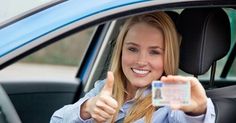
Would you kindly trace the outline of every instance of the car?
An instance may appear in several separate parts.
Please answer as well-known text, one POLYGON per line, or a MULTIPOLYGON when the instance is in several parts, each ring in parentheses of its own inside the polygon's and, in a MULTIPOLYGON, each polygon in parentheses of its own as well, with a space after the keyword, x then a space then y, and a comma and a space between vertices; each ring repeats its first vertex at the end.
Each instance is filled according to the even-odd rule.
MULTIPOLYGON (((109 62, 114 45, 120 28, 126 18, 135 15, 156 11, 165 11, 175 23, 178 32, 181 36, 180 53, 180 67, 179 74, 194 76, 198 78, 206 90, 208 96, 212 98, 216 111, 216 123, 224 123, 236 122, 234 115, 236 111, 236 63, 235 59, 236 49, 236 0, 173 0, 169 1, 161 0, 101 0, 97 1, 93 0, 86 1, 78 0, 55 0, 40 5, 32 9, 30 9, 16 16, 6 19, 0 23, 0 35, 1 39, 0 46, 0 112, 0 122, 7 123, 44 123, 49 122, 53 112, 67 104, 74 103, 92 88, 96 80, 104 79, 109 66, 109 62), (66 73, 71 76, 64 76, 66 69, 52 67, 55 71, 50 71, 47 66, 43 67, 45 71, 37 71, 36 77, 32 77, 34 67, 30 66, 21 66, 20 70, 11 67, 37 52, 60 42, 70 42, 66 38, 76 35, 85 30, 90 30, 90 34, 85 41, 80 34, 76 38, 81 42, 67 43, 68 47, 58 54, 61 55, 72 47, 79 46, 75 49, 84 49, 77 51, 72 51, 72 53, 79 54, 74 71, 66 73), (25 72, 26 76, 22 78, 19 74, 14 74, 17 70, 21 73, 25 72), (12 69, 7 73, 10 68, 12 69)), ((68 61, 75 58, 73 56, 64 58, 62 60, 68 61)), ((61 59, 57 59, 54 61, 60 61, 61 59)), ((66 44, 60 44, 61 47, 66 44)))

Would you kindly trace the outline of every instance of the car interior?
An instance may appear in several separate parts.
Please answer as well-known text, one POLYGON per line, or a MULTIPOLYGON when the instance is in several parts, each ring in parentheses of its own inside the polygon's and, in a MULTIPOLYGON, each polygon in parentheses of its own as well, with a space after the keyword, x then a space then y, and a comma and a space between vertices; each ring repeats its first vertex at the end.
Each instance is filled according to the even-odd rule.
MULTIPOLYGON (((235 96, 236 90, 235 80, 232 81, 223 79, 215 80, 216 62, 225 56, 229 52, 230 48, 230 25, 228 16, 222 8, 188 8, 190 9, 185 9, 179 14, 174 11, 166 11, 176 25, 178 31, 181 35, 180 58, 180 69, 185 72, 196 77, 205 73, 210 69, 211 73, 209 80, 200 80, 206 90, 207 96, 211 98, 215 106, 216 114, 216 123, 236 121, 236 117, 232 114, 236 113, 236 100, 235 96)), ((104 63, 95 70, 102 72, 101 73, 100 76, 93 80, 104 79, 106 75, 107 68, 104 69, 102 66, 109 66, 109 60, 111 56, 102 56, 107 58, 101 58, 100 63, 104 63)), ((109 45, 106 52, 110 52, 113 48, 115 43, 116 36, 118 35, 118 32, 113 32, 110 41, 109 45)), ((120 19, 122 20, 116 22, 116 28, 123 24, 124 19, 120 19)), ((235 50, 232 50, 231 53, 235 52, 235 50)), ((91 84, 90 88, 94 87, 91 84)))
MULTIPOLYGON (((232 65, 236 54, 236 44, 230 44, 230 21, 224 9, 219 7, 210 8, 204 7, 206 8, 187 8, 180 11, 166 11, 176 25, 177 29, 181 36, 180 53, 180 69, 185 72, 193 76, 197 77, 205 73, 210 69, 210 78, 202 80, 200 80, 206 90, 207 95, 212 99, 215 107, 216 115, 216 123, 230 123, 236 121, 236 117, 234 115, 236 112, 236 80, 225 79, 229 71, 229 69, 232 65), (228 55, 229 54, 221 76, 222 79, 215 79, 216 66, 217 61, 228 55), (234 47, 230 50, 230 46, 234 47)), ((50 81, 46 82, 42 81, 32 82, 1 82, 2 88, 0 85, 0 123, 45 123, 50 121, 50 118, 54 111, 60 108, 64 105, 75 102, 93 87, 94 81, 106 78, 106 72, 109 68, 109 62, 111 57, 111 53, 114 47, 117 35, 125 20, 125 18, 111 21, 102 24, 98 26, 93 38, 91 40, 91 44, 85 57, 92 58, 87 55, 96 44, 92 42, 103 42, 100 46, 101 48, 96 57, 94 57, 93 66, 91 66, 87 81, 78 76, 87 62, 85 59, 81 65, 82 66, 78 72, 76 82, 70 82, 50 81)))
MULTIPOLYGON (((190 9, 185 9, 179 14, 173 11, 168 11, 166 12, 171 18, 175 23, 179 33, 181 34, 180 59, 180 69, 187 73, 192 75, 196 77, 205 73, 210 69, 211 71, 210 78, 206 80, 200 80, 206 90, 207 96, 211 98, 215 106, 216 114, 216 123, 236 121, 236 118, 232 114, 236 113, 236 100, 235 96, 236 90, 235 80, 224 80, 226 79, 215 80, 216 62, 225 56, 230 50, 230 25, 228 16, 222 8, 188 8, 190 9)), ((95 77, 94 81, 98 79, 104 79, 106 75, 107 68, 101 67, 102 66, 109 66, 109 60, 111 56, 103 56, 100 62, 101 64, 97 66, 96 70, 104 74, 99 74, 99 77, 95 77)), ((109 45, 105 52, 110 52, 114 46, 116 37, 119 33, 116 31, 114 31, 111 36, 109 45)), ((122 20, 116 22, 115 27, 122 25, 125 19, 120 19, 122 20)), ((231 53, 236 52, 235 50, 231 50, 231 53)), ((90 88, 94 87, 90 84, 90 88)))

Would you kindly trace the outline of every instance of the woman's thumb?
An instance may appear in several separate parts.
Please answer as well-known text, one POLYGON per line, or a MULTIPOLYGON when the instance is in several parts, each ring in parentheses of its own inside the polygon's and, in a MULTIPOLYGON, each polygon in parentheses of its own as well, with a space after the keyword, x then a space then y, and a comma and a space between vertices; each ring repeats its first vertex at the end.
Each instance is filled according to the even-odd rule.
POLYGON ((113 72, 109 71, 107 74, 107 76, 105 84, 102 90, 103 91, 109 92, 108 93, 109 95, 113 95, 112 94, 114 82, 114 77, 113 72))

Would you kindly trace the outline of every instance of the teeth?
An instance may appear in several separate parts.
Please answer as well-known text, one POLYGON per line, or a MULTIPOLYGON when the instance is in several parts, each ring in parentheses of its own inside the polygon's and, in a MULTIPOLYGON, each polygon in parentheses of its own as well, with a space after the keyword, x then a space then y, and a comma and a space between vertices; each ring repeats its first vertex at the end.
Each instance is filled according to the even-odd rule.
POLYGON ((150 71, 142 70, 141 70, 133 69, 134 72, 140 74, 146 74, 150 71))

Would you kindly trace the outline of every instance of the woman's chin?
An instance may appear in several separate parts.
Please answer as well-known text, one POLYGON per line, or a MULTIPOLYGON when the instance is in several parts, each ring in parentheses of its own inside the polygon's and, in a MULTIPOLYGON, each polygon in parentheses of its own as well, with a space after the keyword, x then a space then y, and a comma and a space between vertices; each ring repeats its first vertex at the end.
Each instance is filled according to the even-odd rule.
POLYGON ((147 80, 137 80, 132 83, 131 84, 135 87, 140 88, 148 86, 152 83, 147 80))

